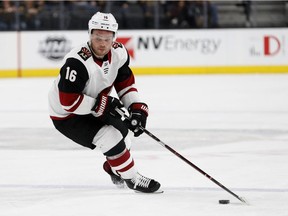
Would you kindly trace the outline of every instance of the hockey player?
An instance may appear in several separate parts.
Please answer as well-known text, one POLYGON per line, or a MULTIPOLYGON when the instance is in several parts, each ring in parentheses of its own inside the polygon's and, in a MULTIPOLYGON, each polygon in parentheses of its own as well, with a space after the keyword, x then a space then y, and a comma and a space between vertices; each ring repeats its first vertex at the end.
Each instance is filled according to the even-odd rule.
POLYGON ((60 70, 60 74, 54 82, 49 93, 49 108, 50 116, 56 129, 64 135, 80 145, 93 149, 98 149, 103 153, 106 158, 103 168, 110 176, 114 184, 125 184, 131 189, 142 192, 148 193, 152 193, 156 191, 160 188, 160 184, 156 181, 140 174, 137 169, 128 146, 130 141, 128 136, 128 128, 133 132, 136 138, 144 132, 138 126, 145 127, 148 114, 148 107, 140 98, 135 83, 134 76, 129 66, 129 56, 123 44, 116 42, 118 25, 113 15, 109 13, 96 12, 88 22, 89 33, 89 41, 73 49, 65 56, 63 65, 60 70), (130 121, 123 122, 120 115, 115 109, 116 107, 128 110, 130 121), (109 95, 114 87, 118 95, 119 99, 109 95), (130 122, 134 122, 133 126, 130 122))

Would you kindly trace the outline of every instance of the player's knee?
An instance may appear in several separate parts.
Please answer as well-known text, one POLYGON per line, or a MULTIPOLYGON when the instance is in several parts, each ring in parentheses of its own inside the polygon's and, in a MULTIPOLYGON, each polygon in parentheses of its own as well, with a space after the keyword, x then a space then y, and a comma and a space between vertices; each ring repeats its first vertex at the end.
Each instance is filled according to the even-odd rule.
POLYGON ((130 150, 131 148, 132 143, 130 137, 128 136, 127 135, 124 139, 125 144, 127 149, 130 150))
POLYGON ((119 153, 125 149, 126 147, 124 140, 125 138, 121 132, 112 126, 103 126, 95 136, 93 140, 93 144, 96 145, 96 148, 101 150, 103 154, 107 155, 106 154, 107 152, 111 152, 108 154, 115 152, 120 151, 119 153))

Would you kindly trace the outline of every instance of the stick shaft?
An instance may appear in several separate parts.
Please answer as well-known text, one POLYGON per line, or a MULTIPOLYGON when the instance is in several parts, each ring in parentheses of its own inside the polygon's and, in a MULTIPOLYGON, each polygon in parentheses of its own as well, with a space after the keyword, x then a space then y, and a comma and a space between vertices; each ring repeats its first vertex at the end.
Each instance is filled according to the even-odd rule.
MULTIPOLYGON (((172 153, 181 159, 199 172, 205 176, 210 180, 223 189, 229 193, 242 202, 246 204, 248 203, 244 200, 244 199, 233 192, 226 187, 211 176, 205 172, 197 166, 183 156, 175 150, 166 144, 153 134, 149 131, 141 126, 139 126, 140 129, 144 131, 144 132, 158 143, 164 147, 172 153)), ((130 120, 123 112, 123 111, 117 108, 116 107, 116 111, 126 119, 130 121, 130 120)))
POLYGON ((225 190, 232 195, 242 202, 245 202, 242 198, 237 195, 222 184, 205 172, 197 166, 183 156, 175 150, 163 142, 158 138, 150 132, 144 128, 141 128, 144 132, 145 133, 149 136, 155 140, 161 145, 167 149, 172 153, 178 157, 191 166, 199 172, 205 176, 220 187, 225 190))

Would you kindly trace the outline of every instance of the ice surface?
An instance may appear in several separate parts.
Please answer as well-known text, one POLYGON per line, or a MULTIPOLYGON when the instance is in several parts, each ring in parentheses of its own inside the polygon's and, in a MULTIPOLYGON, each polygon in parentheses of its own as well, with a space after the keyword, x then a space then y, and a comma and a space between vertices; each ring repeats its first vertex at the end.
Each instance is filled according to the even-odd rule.
POLYGON ((107 174, 102 169, 104 158, 100 152, 84 149, 61 135, 52 127, 47 110, 47 93, 53 81, 53 78, 36 78, 4 79, 0 80, 0 201, 0 216, 107 216, 115 215, 135 216, 158 215, 173 216, 177 215, 186 216, 196 215, 201 216, 219 215, 224 216, 238 215, 245 216, 288 216, 288 156, 288 75, 203 75, 201 76, 137 76, 136 80, 143 99, 149 104, 150 112, 147 129, 186 158, 238 195, 246 198, 251 204, 245 205, 146 135, 133 139, 132 153, 141 173, 156 179, 162 184, 163 194, 139 194, 127 189, 119 189, 113 186, 107 174), (230 205, 218 205, 218 199, 230 199, 230 205))

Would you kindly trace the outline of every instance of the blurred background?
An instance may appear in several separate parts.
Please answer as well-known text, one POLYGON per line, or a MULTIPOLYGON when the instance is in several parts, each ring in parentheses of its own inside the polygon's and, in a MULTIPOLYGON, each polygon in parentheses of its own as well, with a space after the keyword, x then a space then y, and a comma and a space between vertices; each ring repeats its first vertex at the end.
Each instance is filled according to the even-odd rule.
POLYGON ((120 29, 186 29, 219 28, 247 28, 270 27, 287 27, 288 5, 288 1, 211 1, 139 1, 134 0, 126 1, 77 1, 73 0, 67 1, 20 1, 2 0, 0 3, 0 30, 4 31, 47 30, 86 30, 88 21, 93 14, 97 11, 110 12, 115 16, 119 24, 120 29))
POLYGON ((0 5, 0 57, 2 61, 0 68, 0 77, 17 77, 54 76, 58 74, 62 59, 72 48, 88 41, 88 22, 92 15, 99 11, 112 13, 119 24, 117 41, 122 43, 127 49, 131 57, 130 65, 136 74, 208 74, 271 73, 288 73, 288 67, 287 63, 288 51, 287 42, 288 36, 287 26, 288 22, 288 1, 245 1, 241 0, 231 1, 146 1, 142 0, 118 1, 41 1, 21 1, 1 0, 0 5))

